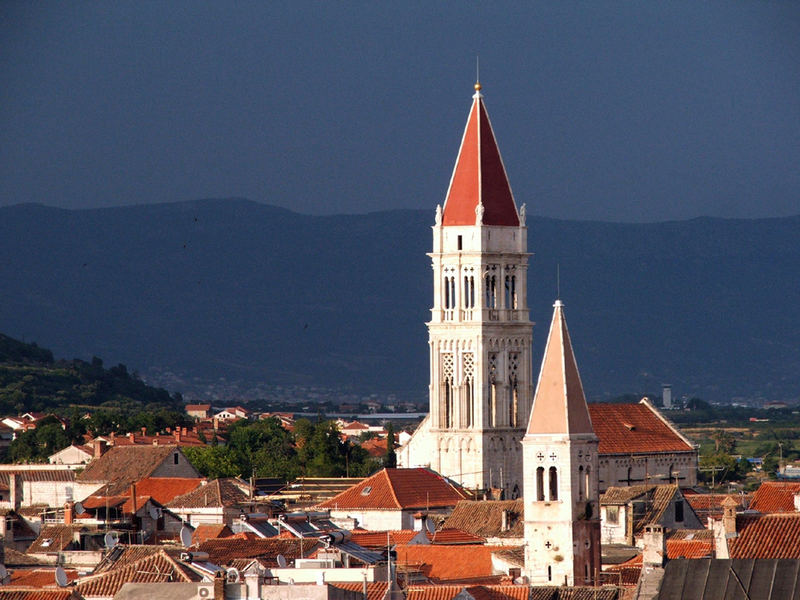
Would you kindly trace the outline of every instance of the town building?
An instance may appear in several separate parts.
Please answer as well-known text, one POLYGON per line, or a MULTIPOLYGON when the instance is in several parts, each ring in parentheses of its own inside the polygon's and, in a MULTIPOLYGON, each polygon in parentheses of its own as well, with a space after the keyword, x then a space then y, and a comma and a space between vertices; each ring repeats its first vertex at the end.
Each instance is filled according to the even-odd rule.
POLYGON ((427 466, 471 489, 500 488, 508 499, 519 497, 522 491, 522 454, 520 444, 531 407, 532 387, 531 360, 532 329, 527 298, 528 247, 524 205, 518 211, 484 103, 480 84, 476 84, 472 104, 443 208, 436 206, 431 258, 434 276, 433 306, 428 324, 430 361, 429 413, 407 444, 398 450, 398 464, 404 467, 427 466))

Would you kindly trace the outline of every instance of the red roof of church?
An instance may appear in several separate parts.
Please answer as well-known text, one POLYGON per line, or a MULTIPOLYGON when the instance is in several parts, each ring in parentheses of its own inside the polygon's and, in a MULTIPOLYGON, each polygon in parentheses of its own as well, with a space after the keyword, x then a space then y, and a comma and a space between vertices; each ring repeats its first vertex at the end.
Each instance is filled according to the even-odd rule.
POLYGON ((455 506, 459 501, 466 498, 467 494, 434 472, 423 468, 386 468, 324 502, 319 507, 329 509, 411 509, 433 507, 455 506))
POLYGON ((593 433, 592 421, 590 418, 580 377, 563 313, 563 306, 560 301, 556 301, 551 325, 527 431, 528 434, 574 434, 593 433))
POLYGON ((635 404, 594 403, 589 405, 589 412, 594 430, 599 439, 599 454, 653 453, 662 452, 690 452, 694 450, 690 443, 661 417, 659 413, 646 402, 635 404))
POLYGON ((476 91, 464 133, 443 209, 442 225, 476 225, 476 208, 480 202, 483 206, 482 224, 498 226, 519 226, 519 220, 516 207, 506 173, 489 119, 480 92, 480 85, 476 83, 476 91))

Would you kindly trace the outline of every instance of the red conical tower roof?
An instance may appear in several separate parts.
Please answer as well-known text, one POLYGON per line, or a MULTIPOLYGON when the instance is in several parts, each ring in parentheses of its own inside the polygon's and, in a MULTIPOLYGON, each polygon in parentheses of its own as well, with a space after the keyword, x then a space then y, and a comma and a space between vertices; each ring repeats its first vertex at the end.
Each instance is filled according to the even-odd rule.
POLYGON ((519 226, 519 217, 505 170, 490 122, 483 101, 480 84, 476 84, 473 101, 443 209, 442 225, 476 225, 476 209, 479 204, 483 205, 482 224, 498 226, 519 226))
POLYGON ((594 433, 567 327, 563 314, 563 304, 558 299, 554 305, 554 313, 548 338, 527 431, 528 434, 581 434, 594 433))

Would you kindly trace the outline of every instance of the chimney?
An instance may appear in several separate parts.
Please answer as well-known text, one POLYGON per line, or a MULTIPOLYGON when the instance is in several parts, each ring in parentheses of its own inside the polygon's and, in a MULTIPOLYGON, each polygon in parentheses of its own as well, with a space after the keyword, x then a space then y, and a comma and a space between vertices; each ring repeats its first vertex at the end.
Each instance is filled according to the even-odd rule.
POLYGON ((180 442, 181 440, 181 432, 177 427, 174 432, 174 438, 176 442, 180 442))
POLYGON ((141 429, 142 436, 145 437, 146 437, 147 433, 147 427, 145 426, 144 425, 141 429))
POLYGON ((225 600, 226 596, 225 588, 226 580, 226 571, 222 571, 216 573, 214 580, 214 600, 225 600))
POLYGON ((135 483, 131 483, 131 492, 132 508, 132 512, 134 519, 138 509, 137 504, 136 492, 136 488, 135 483))
POLYGON ((800 493, 796 493, 794 496, 794 504, 795 512, 800 512, 800 493))
POLYGON ((663 567, 667 561, 666 540, 663 526, 655 524, 645 525, 645 530, 643 540, 643 551, 642 556, 644 569, 656 567, 663 567))
POLYGON ((11 508, 14 510, 18 509, 20 505, 20 498, 22 490, 22 482, 19 473, 9 473, 9 500, 11 504, 11 508))
POLYGON ((115 432, 113 431, 112 430, 109 434, 110 441, 109 439, 110 445, 114 445, 115 439, 115 432))
POLYGON ((722 503, 723 509, 723 516, 722 521, 724 530, 726 535, 732 534, 736 535, 736 511, 737 503, 731 496, 727 496, 722 503))
POLYGON ((65 503, 64 510, 64 525, 71 525, 74 521, 75 513, 74 508, 74 504, 71 500, 65 503))
POLYGON ((182 435, 185 436, 187 435, 188 431, 189 430, 185 427, 183 427, 181 431, 182 435))
POLYGON ((93 442, 94 458, 96 459, 101 457, 107 450, 108 446, 105 440, 99 439, 95 439, 93 442))
POLYGON ((172 431, 171 427, 166 427, 165 431, 166 431, 167 434, 170 434, 172 431))
POLYGON ((501 531, 503 532, 508 531, 508 511, 504 509, 504 510, 501 511, 501 531))
POLYGON ((127 436, 133 445, 134 443, 135 445, 135 436, 132 431, 127 434, 127 436))

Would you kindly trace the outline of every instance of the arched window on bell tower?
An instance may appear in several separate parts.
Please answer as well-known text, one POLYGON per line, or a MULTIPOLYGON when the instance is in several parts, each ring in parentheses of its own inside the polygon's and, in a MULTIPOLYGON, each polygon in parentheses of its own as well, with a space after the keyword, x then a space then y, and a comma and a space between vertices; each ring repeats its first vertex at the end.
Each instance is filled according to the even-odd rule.
POLYGON ((508 424, 512 427, 517 427, 519 418, 519 388, 517 379, 517 375, 519 367, 519 354, 515 352, 511 352, 508 356, 508 378, 509 386, 508 391, 509 395, 508 402, 508 424))
POLYGON ((553 466, 549 470, 549 501, 558 501, 558 479, 557 468, 553 466))
POLYGON ((474 425, 474 355, 471 353, 464 353, 463 358, 464 396, 465 394, 464 405, 465 409, 464 422, 464 426, 471 427, 474 425))
POLYGON ((536 469, 536 487, 537 501, 544 501, 545 499, 544 470, 545 471, 544 467, 541 466, 536 469))
POLYGON ((442 356, 442 388, 441 392, 442 404, 442 425, 445 429, 453 427, 454 409, 454 388, 453 384, 454 380, 453 357, 453 353, 444 353, 442 356))
POLYGON ((489 395, 489 425, 496 428, 497 424, 498 396, 497 398, 499 384, 497 380, 497 353, 489 353, 488 358, 488 377, 489 387, 488 391, 489 395))

